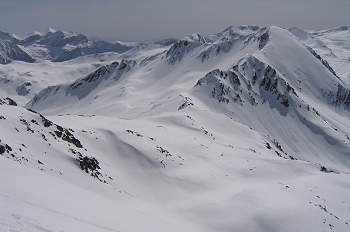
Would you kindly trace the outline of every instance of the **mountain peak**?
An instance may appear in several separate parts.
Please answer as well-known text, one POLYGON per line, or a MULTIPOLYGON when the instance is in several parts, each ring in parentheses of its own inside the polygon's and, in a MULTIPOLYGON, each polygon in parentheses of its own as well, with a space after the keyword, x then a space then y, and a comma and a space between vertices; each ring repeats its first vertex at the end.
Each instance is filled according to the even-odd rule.
POLYGON ((201 34, 195 33, 191 34, 189 34, 184 37, 183 40, 186 40, 191 42, 195 42, 206 43, 206 41, 204 37, 201 34))
POLYGON ((58 31, 52 28, 49 28, 44 31, 45 34, 50 33, 55 33, 58 31))

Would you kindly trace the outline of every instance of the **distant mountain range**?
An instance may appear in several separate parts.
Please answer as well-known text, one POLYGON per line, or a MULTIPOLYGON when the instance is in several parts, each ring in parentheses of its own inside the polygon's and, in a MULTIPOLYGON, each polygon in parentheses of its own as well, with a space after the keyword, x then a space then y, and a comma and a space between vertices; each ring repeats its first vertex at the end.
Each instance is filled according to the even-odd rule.
POLYGON ((71 32, 57 31, 53 29, 50 29, 45 32, 35 32, 21 37, 2 32, 0 32, 0 64, 7 64, 14 60, 18 60, 28 62, 33 62, 38 59, 51 60, 49 61, 58 62, 65 61, 86 55, 108 52, 124 52, 133 48, 134 46, 125 45, 118 42, 111 43, 94 39, 90 40, 84 35, 71 32))

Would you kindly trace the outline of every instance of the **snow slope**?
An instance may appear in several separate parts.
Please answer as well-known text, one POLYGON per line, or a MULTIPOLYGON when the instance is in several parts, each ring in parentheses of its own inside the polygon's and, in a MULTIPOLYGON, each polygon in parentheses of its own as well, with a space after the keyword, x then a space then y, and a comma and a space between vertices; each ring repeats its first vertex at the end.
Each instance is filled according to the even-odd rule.
MULTIPOLYGON (((340 65, 345 59, 329 59, 322 47, 313 42, 328 37, 327 47, 344 46, 331 41, 346 40, 347 32, 306 32, 299 29, 267 28, 241 26, 230 27, 215 35, 206 36, 191 34, 178 41, 166 41, 145 45, 121 54, 110 53, 96 56, 87 56, 60 63, 38 62, 31 64, 15 62, 0 67, 2 71, 13 84, 1 85, 12 88, 1 88, 0 115, 0 155, 1 162, 0 225, 1 231, 256 231, 350 231, 350 180, 349 113, 350 95, 345 75, 350 66, 340 65), (50 82, 44 75, 38 79, 37 88, 29 94, 35 95, 23 109, 25 98, 12 90, 17 84, 11 76, 11 74, 32 68, 35 80, 45 71, 57 78, 50 82), (21 103, 12 107, 7 97, 21 103)), ((343 54, 337 56, 346 57, 346 48, 343 54)))
POLYGON ((87 75, 99 68, 105 65, 109 64, 118 59, 128 58, 130 56, 142 59, 155 54, 165 46, 170 46, 160 40, 158 43, 146 45, 136 48, 131 51, 122 53, 109 52, 79 57, 65 62, 52 62, 44 60, 40 60, 30 63, 19 61, 12 61, 11 63, 4 65, 0 65, 0 83, 3 88, 0 88, 0 98, 11 97, 18 105, 23 106, 29 101, 41 90, 51 85, 55 85, 69 83, 76 80, 78 77, 87 75))
POLYGON ((190 109, 175 113, 152 117, 147 119, 127 120, 108 117, 60 116, 51 117, 53 125, 45 127, 45 120, 39 115, 14 106, 2 106, 5 110, 2 115, 1 131, 8 135, 1 138, 1 143, 10 146, 12 150, 1 155, 2 201, 1 220, 2 230, 7 231, 16 230, 37 231, 42 228, 53 231, 74 231, 78 230, 99 231, 137 231, 142 227, 147 231, 179 230, 194 231, 243 231, 293 231, 301 229, 308 231, 313 229, 343 231, 348 229, 349 185, 348 174, 340 174, 321 172, 321 166, 310 162, 282 159, 275 154, 280 149, 267 137, 231 120, 224 116, 209 112, 205 113, 190 109), (99 162, 99 178, 94 178, 80 169, 77 157, 82 156, 95 157, 99 162), (81 148, 58 137, 59 126, 71 133, 82 144, 81 148), (9 107, 16 108, 8 111, 9 107))
POLYGON ((323 59, 327 60, 329 64, 333 67, 336 72, 349 87, 350 83, 350 72, 349 68, 350 58, 350 40, 349 36, 350 32, 350 28, 345 26, 341 27, 327 30, 318 31, 314 31, 304 32, 299 29, 295 28, 290 29, 293 34, 297 37, 303 42, 314 49, 315 51, 321 55, 323 59))

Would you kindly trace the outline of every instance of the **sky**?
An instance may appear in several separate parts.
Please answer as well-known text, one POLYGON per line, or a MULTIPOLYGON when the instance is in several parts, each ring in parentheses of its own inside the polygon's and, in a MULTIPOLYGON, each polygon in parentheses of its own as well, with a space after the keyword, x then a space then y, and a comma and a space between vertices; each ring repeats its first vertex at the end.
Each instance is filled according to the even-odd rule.
POLYGON ((350 25, 349 11, 350 7, 350 0, 0 0, 0 31, 16 34, 21 34, 36 31, 44 31, 49 28, 66 31, 71 31, 83 34, 88 37, 95 36, 108 41, 113 41, 117 40, 129 42, 149 42, 167 38, 183 38, 186 34, 197 33, 207 35, 219 33, 229 26, 249 25, 264 26, 277 26, 286 28, 295 27, 318 30, 350 25))

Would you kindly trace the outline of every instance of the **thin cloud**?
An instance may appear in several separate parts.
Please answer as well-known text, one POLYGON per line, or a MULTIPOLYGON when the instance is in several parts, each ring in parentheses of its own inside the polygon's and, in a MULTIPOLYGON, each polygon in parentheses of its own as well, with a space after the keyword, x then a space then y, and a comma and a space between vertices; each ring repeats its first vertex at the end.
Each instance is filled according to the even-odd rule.
POLYGON ((347 11, 350 7, 350 0, 297 0, 293 1, 281 0, 210 0, 152 0, 146 1, 142 0, 62 0, 58 1, 52 0, 15 0, 2 0, 0 4, 0 30, 12 33, 21 33, 35 31, 42 31, 50 27, 62 30, 74 31, 88 36, 95 35, 108 40, 141 41, 149 41, 171 37, 180 38, 189 33, 201 33, 205 35, 218 32, 231 25, 248 25, 292 27, 296 26, 305 29, 326 29, 350 24, 347 11))

